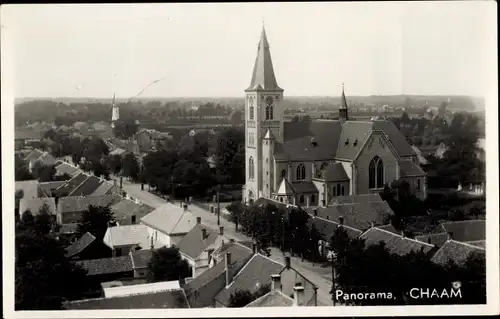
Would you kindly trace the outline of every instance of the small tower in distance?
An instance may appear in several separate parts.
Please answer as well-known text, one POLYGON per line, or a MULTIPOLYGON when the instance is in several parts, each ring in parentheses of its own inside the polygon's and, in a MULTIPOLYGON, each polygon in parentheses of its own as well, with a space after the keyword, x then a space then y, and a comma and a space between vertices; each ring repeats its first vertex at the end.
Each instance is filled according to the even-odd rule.
POLYGON ((119 107, 115 102, 115 95, 114 93, 112 104, 112 110, 111 127, 115 129, 116 123, 119 119, 119 107))
POLYGON ((339 113, 339 120, 342 122, 349 120, 348 113, 348 107, 344 91, 344 83, 342 83, 342 92, 340 104, 339 113))

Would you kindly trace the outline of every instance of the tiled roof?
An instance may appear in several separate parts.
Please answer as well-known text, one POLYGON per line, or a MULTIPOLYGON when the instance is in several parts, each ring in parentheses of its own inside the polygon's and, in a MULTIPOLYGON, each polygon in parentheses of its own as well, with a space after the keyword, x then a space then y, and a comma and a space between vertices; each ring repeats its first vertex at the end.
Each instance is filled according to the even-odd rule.
POLYGON ((409 161, 400 161, 400 171, 401 177, 421 176, 425 176, 426 174, 416 163, 409 161))
POLYGON ((486 247, 486 241, 484 240, 480 240, 478 241, 474 241, 468 242, 468 244, 476 246, 480 248, 481 248, 485 249, 486 247))
POLYGON ((151 240, 149 237, 147 226, 140 224, 134 225, 118 226, 108 227, 103 240, 105 244, 111 248, 123 246, 134 245, 140 245, 143 249, 150 248, 151 244, 151 240))
POLYGON ((279 290, 273 290, 253 301, 244 307, 288 307, 293 306, 295 300, 285 295, 279 290))
POLYGON ((401 256, 411 252, 412 251, 417 252, 422 251, 428 254, 434 247, 433 245, 422 242, 395 234, 391 232, 377 228, 378 227, 373 227, 361 235, 360 238, 365 240, 366 247, 373 245, 377 245, 381 242, 383 242, 386 249, 390 252, 401 256))
MULTIPOLYGON (((182 238, 180 242, 176 245, 181 253, 195 260, 207 249, 211 247, 215 249, 217 245, 223 241, 224 237, 219 235, 216 231, 204 225, 198 224, 194 228, 182 238), (206 233, 206 237, 202 240, 202 230, 205 229, 206 233)), ((229 238, 224 241, 229 241, 229 238)))
POLYGON ((107 274, 129 272, 133 271, 132 263, 130 256, 126 255, 126 256, 115 257, 96 259, 76 261, 75 264, 82 266, 83 269, 87 270, 87 275, 91 276, 96 275, 102 275, 107 274))
POLYGON ((292 185, 294 191, 298 194, 303 194, 318 193, 318 190, 314 184, 310 181, 301 181, 297 182, 293 182, 292 185))
POLYGON ((134 269, 139 269, 146 268, 152 256, 152 250, 146 250, 145 249, 141 250, 135 251, 130 254, 132 265, 134 269))
POLYGON ((416 236, 415 239, 419 240, 419 241, 428 243, 437 246, 435 247, 440 247, 444 245, 444 244, 448 239, 448 234, 445 232, 441 233, 429 234, 418 236, 416 236))
POLYGON ((32 139, 40 139, 43 137, 43 133, 35 130, 29 129, 24 129, 20 130, 16 130, 15 133, 15 140, 32 139))
POLYGON ((42 198, 36 198, 32 199, 22 198, 20 201, 19 212, 22 214, 28 210, 33 214, 31 215, 36 215, 38 214, 40 209, 44 204, 47 205, 48 211, 49 214, 53 215, 56 213, 56 209, 55 198, 51 197, 46 197, 42 198))
MULTIPOLYGON (((324 219, 320 217, 313 217, 312 215, 308 222, 309 225, 314 225, 319 232, 322 236, 324 241, 329 241, 334 234, 337 229, 340 225, 338 222, 333 221, 324 219)), ((350 238, 355 238, 362 234, 362 231, 345 225, 342 226, 350 238)))
POLYGON ((313 121, 308 123, 299 121, 297 122, 284 122, 284 144, 276 143, 275 158, 278 161, 301 160, 305 161, 314 160, 325 160, 334 158, 341 129, 341 123, 337 121, 323 122, 317 122, 313 121), (311 140, 314 139, 314 144, 311 140))
POLYGON ((339 205, 323 207, 309 208, 305 208, 310 215, 314 216, 314 210, 316 208, 317 216, 327 220, 338 222, 340 221, 340 217, 343 217, 343 224, 361 230, 368 229, 372 224, 377 225, 384 225, 388 223, 388 219, 394 214, 386 202, 374 202, 372 203, 363 203, 339 205))
POLYGON ((68 196, 88 196, 92 194, 103 182, 103 180, 102 180, 97 177, 92 175, 71 192, 68 196))
MULTIPOLYGON (((224 276, 225 272, 225 261, 224 257, 227 252, 231 253, 231 271, 233 276, 236 275, 249 260, 252 256, 252 251, 237 244, 228 245, 221 257, 221 260, 213 266, 189 282, 183 287, 185 290, 188 296, 215 280, 225 280, 224 276)), ((219 291, 214 291, 213 293, 212 300, 219 291)))
POLYGON ((43 152, 37 149, 34 149, 33 151, 28 154, 25 158, 25 161, 34 161, 38 159, 43 153, 43 152))
POLYGON ((56 166, 56 176, 67 174, 68 174, 74 177, 75 176, 81 173, 83 173, 82 170, 76 167, 64 162, 61 162, 60 164, 56 166))
POLYGON ((112 183, 105 181, 99 185, 91 194, 92 196, 96 196, 108 194, 112 191, 112 189, 115 185, 112 183))
POLYGON ((402 134, 391 121, 379 120, 373 121, 347 121, 343 124, 335 157, 341 159, 353 160, 357 155, 371 134, 372 131, 382 131, 390 142, 399 156, 414 156, 415 154, 413 150, 402 134))
POLYGON ((464 242, 474 241, 485 240, 486 236, 486 229, 485 220, 468 220, 464 221, 449 222, 443 223, 441 225, 445 232, 451 232, 453 240, 464 242))
POLYGON ((252 250, 253 242, 240 242, 242 241, 234 242, 230 241, 226 241, 220 244, 218 248, 216 248, 212 254, 212 258, 216 259, 216 262, 220 262, 224 260, 226 252, 231 252, 232 258, 233 261, 237 260, 242 259, 252 254, 252 250))
POLYGON ((285 178, 283 178, 280 184, 276 193, 278 195, 292 195, 294 194, 294 190, 290 182, 285 178))
POLYGON ((66 252, 66 253, 65 257, 70 258, 78 254, 84 250, 87 247, 93 243, 96 239, 91 233, 87 232, 75 242, 68 247, 65 248, 66 252))
POLYGON ((271 275, 278 273, 282 270, 284 266, 260 254, 255 254, 233 279, 230 285, 219 292, 215 298, 215 300, 222 304, 227 306, 229 302, 231 293, 244 289, 247 289, 251 292, 255 292, 260 287, 271 283, 271 275))
POLYGON ((321 175, 321 179, 325 180, 327 182, 340 181, 344 181, 349 180, 349 178, 346 173, 341 163, 329 163, 329 165, 322 171, 321 175))
POLYGON ((452 260, 459 265, 463 264, 466 260, 472 253, 485 254, 485 249, 478 246, 460 242, 453 240, 449 240, 436 252, 432 258, 432 261, 438 264, 447 264, 449 260, 452 260))
MULTIPOLYGON (((114 213, 115 219, 119 222, 124 219, 125 219, 129 216, 133 215, 133 212, 138 209, 141 205, 134 202, 134 201, 128 199, 124 199, 110 207, 113 213, 114 213)), ((137 218, 138 221, 141 218, 137 218)))
POLYGON ((279 91, 283 90, 278 86, 274 72, 269 46, 266 35, 265 31, 263 28, 260 41, 258 46, 258 50, 252 74, 252 77, 250 85, 247 90, 261 89, 268 90, 279 91))
POLYGON ((121 297, 106 298, 90 299, 70 302, 65 304, 65 309, 70 310, 99 309, 154 309, 177 308, 189 308, 185 293, 182 289, 176 289, 174 290, 170 290, 152 293, 137 294, 121 297))
POLYGON ((75 176, 64 184, 64 185, 53 191, 54 196, 59 197, 63 197, 67 196, 81 184, 86 180, 89 176, 83 173, 79 174, 79 175, 75 176))
POLYGON ((114 155, 118 155, 120 156, 126 153, 128 151, 121 148, 116 148, 116 149, 110 152, 109 155, 113 156, 114 155))
POLYGON ((38 181, 34 180, 30 180, 26 181, 16 181, 15 184, 15 191, 22 190, 24 195, 23 194, 23 198, 27 199, 38 198, 39 196, 40 190, 38 181))
POLYGON ((40 188, 44 195, 48 197, 52 197, 52 191, 65 184, 67 182, 65 181, 53 181, 51 182, 44 182, 40 183, 40 188))
POLYGON ((141 219, 141 222, 166 234, 187 234, 196 224, 196 218, 189 210, 185 211, 184 208, 168 203, 159 207, 141 219))
POLYGON ((383 200, 380 195, 378 193, 374 194, 350 195, 333 197, 329 204, 330 205, 347 204, 364 203, 379 202, 383 202, 383 200))
POLYGON ((396 229, 392 224, 386 224, 388 225, 378 226, 376 227, 379 229, 381 229, 390 232, 394 234, 399 235, 402 233, 396 229))
POLYGON ((103 207, 113 205, 116 201, 122 199, 118 196, 111 193, 110 195, 81 197, 77 196, 63 197, 59 199, 58 206, 58 212, 62 213, 67 212, 79 212, 84 211, 88 209, 90 205, 95 206, 103 207))

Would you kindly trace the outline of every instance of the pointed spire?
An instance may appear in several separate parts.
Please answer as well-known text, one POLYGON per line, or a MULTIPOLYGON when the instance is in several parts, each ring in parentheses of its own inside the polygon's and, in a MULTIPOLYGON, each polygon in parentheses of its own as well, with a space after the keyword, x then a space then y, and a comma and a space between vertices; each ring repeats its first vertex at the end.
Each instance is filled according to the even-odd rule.
POLYGON ((344 84, 342 81, 342 88, 341 103, 340 108, 342 109, 346 109, 348 108, 346 99, 344 89, 344 84))
POLYGON ((268 129, 266 134, 264 138, 265 139, 269 140, 274 139, 275 139, 275 138, 271 130, 269 129, 268 129))
POLYGON ((252 75, 251 84, 247 90, 264 90, 283 91, 278 85, 275 76, 270 52, 269 45, 264 25, 263 25, 256 59, 255 62, 252 75))

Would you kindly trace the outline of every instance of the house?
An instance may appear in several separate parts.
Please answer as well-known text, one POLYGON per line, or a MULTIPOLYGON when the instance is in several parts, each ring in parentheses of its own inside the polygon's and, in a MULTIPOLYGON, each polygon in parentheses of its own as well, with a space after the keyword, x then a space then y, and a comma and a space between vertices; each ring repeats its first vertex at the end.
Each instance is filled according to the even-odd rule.
POLYGON ((300 285, 295 285, 293 288, 293 297, 287 296, 282 292, 281 281, 281 275, 277 274, 271 276, 271 290, 266 294, 258 298, 244 307, 281 307, 302 306, 306 306, 305 288, 300 285))
POLYGON ((161 243, 154 241, 151 235, 149 234, 147 225, 137 224, 136 225, 116 226, 108 227, 103 239, 103 242, 112 250, 112 256, 122 256, 134 251, 144 249, 157 248, 162 247, 161 243))
POLYGON ((109 250, 101 241, 96 239, 97 238, 90 233, 88 231, 69 246, 65 248, 66 253, 64 257, 76 260, 95 259, 102 258, 109 255, 109 250))
POLYGON ((218 257, 218 261, 207 270, 197 277, 187 283, 183 286, 190 304, 192 308, 196 308, 215 307, 215 296, 225 287, 227 282, 237 274, 253 255, 252 250, 242 245, 235 243, 225 243, 223 251, 218 257))
POLYGON ((188 205, 181 203, 179 207, 171 203, 167 203, 158 207, 150 213, 140 219, 140 223, 147 226, 148 232, 153 239, 154 245, 160 245, 168 247, 178 244, 185 235, 190 232, 192 228, 196 225, 196 221, 195 217, 188 209, 188 205))
POLYGON ((449 261, 452 261, 458 265, 463 265, 467 260, 467 258, 473 255, 477 255, 485 257, 485 247, 481 245, 461 242, 450 239, 449 238, 442 246, 432 257, 432 261, 437 264, 444 265, 448 264, 449 261))
POLYGON ((436 250, 434 245, 419 241, 418 240, 406 237, 403 233, 399 234, 395 234, 394 232, 376 227, 372 227, 361 235, 359 238, 365 240, 365 247, 372 245, 377 245, 382 242, 384 246, 390 253, 402 256, 412 252, 416 253, 421 251, 431 256, 436 250))
POLYGON ((148 264, 151 259, 153 251, 149 249, 142 249, 144 250, 130 251, 129 253, 131 260, 134 274, 134 278, 144 278, 147 276, 148 268, 148 264))
POLYGON ((446 222, 441 224, 434 230, 432 234, 417 236, 416 239, 420 241, 432 244, 438 247, 442 247, 448 240, 452 240, 465 243, 482 245, 481 242, 484 242, 486 238, 486 220, 466 220, 464 221, 446 222))
POLYGON ((195 277, 199 275, 209 268, 210 260, 212 252, 221 245, 222 242, 229 242, 228 238, 224 236, 222 225, 218 232, 201 224, 201 218, 197 216, 197 224, 179 242, 176 246, 178 247, 182 258, 188 262, 192 270, 192 277, 195 277))
POLYGON ((14 136, 15 137, 15 141, 16 143, 20 143, 21 145, 25 145, 31 142, 38 142, 42 139, 43 135, 43 134, 40 130, 36 130, 29 128, 18 128, 20 129, 16 129, 14 136))
POLYGON ((78 223, 82 216, 83 212, 87 211, 90 206, 104 207, 112 205, 122 199, 120 197, 114 194, 98 196, 91 196, 85 197, 77 196, 65 197, 59 198, 57 205, 57 222, 60 224, 65 224, 78 223))
POLYGON ((47 152, 42 152, 35 149, 35 150, 26 157, 26 159, 28 163, 28 168, 31 173, 36 163, 40 163, 41 165, 46 166, 55 165, 57 161, 54 156, 47 152))
POLYGON ((64 309, 71 310, 88 310, 107 309, 111 310, 120 309, 164 309, 169 308, 173 309, 186 308, 190 308, 184 292, 182 289, 170 289, 168 290, 160 290, 152 292, 141 292, 120 296, 122 295, 109 298, 99 298, 68 302, 64 305, 64 309))
POLYGON ((419 167, 418 158, 406 139, 392 121, 382 118, 365 121, 353 120, 349 117, 349 108, 343 87, 338 112, 339 120, 321 121, 284 121, 284 90, 279 86, 273 69, 269 43, 264 28, 262 31, 250 84, 245 91, 245 133, 246 137, 245 154, 245 170, 246 180, 243 192, 243 201, 252 202, 261 197, 273 198, 304 206, 327 202, 327 195, 350 195, 378 193, 388 184, 403 177, 411 180, 411 184, 419 183, 423 186, 416 195, 426 199, 426 173, 419 167), (418 173, 414 171, 414 167, 406 163, 413 162, 418 173), (328 192, 336 185, 336 193, 328 192), (410 176, 406 170, 407 166, 411 167, 410 176))
POLYGON ((116 180, 112 181, 114 182, 112 183, 105 180, 89 195, 96 196, 98 196, 110 194, 120 194, 123 192, 122 191, 117 184, 116 180))
POLYGON ((139 204, 132 200, 128 199, 124 199, 110 207, 114 215, 115 219, 119 226, 128 225, 133 225, 139 222, 141 218, 142 218, 154 210, 154 208, 149 206, 145 204, 139 204))
POLYGON ((61 176, 65 174, 67 174, 71 176, 71 177, 75 177, 77 175, 84 172, 81 169, 68 163, 60 161, 58 161, 55 165, 55 167, 56 171, 55 176, 61 176))
POLYGON ((80 173, 69 180, 64 184, 56 189, 52 192, 54 196, 59 198, 68 196, 79 186, 87 180, 90 176, 84 173, 80 173))
POLYGON ((146 152, 150 151, 153 147, 157 147, 157 145, 160 145, 168 141, 173 139, 172 135, 168 132, 160 132, 155 130, 149 129, 143 129, 136 133, 135 138, 141 152, 146 152))
POLYGON ((22 216, 26 211, 30 211, 34 217, 35 216, 38 215, 41 208, 45 206, 49 215, 56 216, 56 208, 55 199, 52 197, 46 197, 42 198, 35 198, 31 199, 23 198, 20 200, 19 209, 20 216, 22 216))
POLYGON ((94 193, 105 181, 93 175, 90 175, 80 184, 69 193, 68 196, 84 196, 82 197, 88 196, 94 193))
POLYGON ((27 181, 16 181, 15 184, 15 192, 22 191, 23 195, 22 198, 27 199, 32 199, 40 197, 42 194, 42 190, 41 190, 39 182, 36 180, 29 180, 27 181))
POLYGON ((47 197, 52 197, 53 195, 52 193, 58 188, 65 184, 67 182, 65 181, 52 181, 50 182, 43 182, 39 184, 42 192, 42 196, 47 197))

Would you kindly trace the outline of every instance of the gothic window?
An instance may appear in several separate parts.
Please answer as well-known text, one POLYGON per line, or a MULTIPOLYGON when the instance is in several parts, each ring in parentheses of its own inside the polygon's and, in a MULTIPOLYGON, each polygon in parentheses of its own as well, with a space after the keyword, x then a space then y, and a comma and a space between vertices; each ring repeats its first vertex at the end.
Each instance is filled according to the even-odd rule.
POLYGON ((300 164, 297 166, 296 175, 296 179, 299 180, 305 180, 305 168, 304 164, 300 164))
POLYGON ((336 196, 336 188, 337 187, 333 186, 333 193, 332 191, 333 196, 336 196))
POLYGON ((282 180, 284 178, 286 178, 286 171, 284 168, 281 172, 281 176, 282 180))
POLYGON ((254 161, 253 157, 250 157, 249 160, 249 179, 253 180, 254 179, 255 169, 254 161))
POLYGON ((283 202, 283 197, 280 197, 280 202, 283 202))
POLYGON ((345 194, 344 190, 344 186, 342 184, 341 189, 341 195, 344 196, 345 194))
POLYGON ((249 118, 250 120, 254 120, 254 107, 252 104, 249 108, 249 118))
POLYGON ((378 188, 383 188, 384 182, 384 172, 383 161, 377 156, 375 156, 372 160, 369 165, 369 188, 373 189, 375 188, 380 189, 378 188))
POLYGON ((315 194, 311 195, 310 201, 312 206, 313 204, 314 206, 315 200, 315 195, 313 195, 315 194))
POLYGON ((341 185, 339 184, 337 184, 337 196, 340 196, 341 194, 341 185))
POLYGON ((299 203, 302 204, 304 203, 304 195, 300 195, 299 199, 299 203))
POLYGON ((269 162, 269 159, 267 157, 266 159, 266 164, 270 163, 269 162))
POLYGON ((273 105, 266 105, 266 117, 265 115, 266 120, 272 120, 273 118, 273 105))

